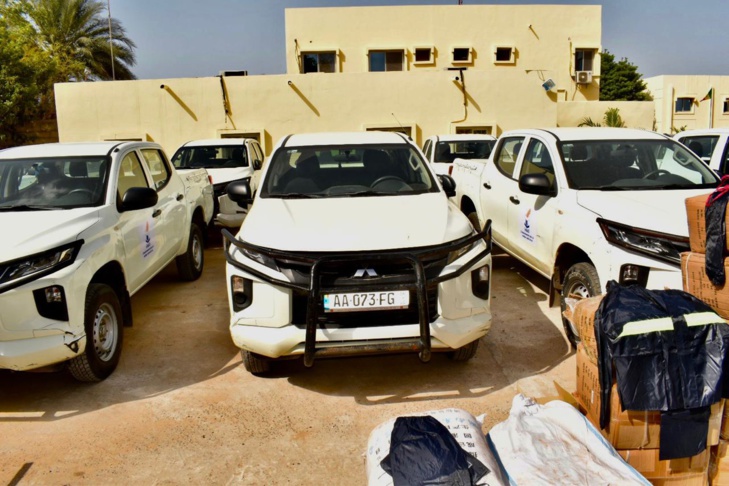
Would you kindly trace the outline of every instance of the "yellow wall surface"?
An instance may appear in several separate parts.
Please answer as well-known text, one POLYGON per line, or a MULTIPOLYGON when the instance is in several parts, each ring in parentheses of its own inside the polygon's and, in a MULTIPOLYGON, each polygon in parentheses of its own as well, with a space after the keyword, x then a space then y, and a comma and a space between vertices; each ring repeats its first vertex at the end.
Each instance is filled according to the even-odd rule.
POLYGON ((579 126, 587 116, 596 123, 606 126, 604 119, 605 111, 616 107, 627 128, 636 128, 648 130, 653 130, 654 112, 654 103, 649 101, 643 102, 615 101, 589 102, 567 102, 558 104, 557 117, 557 125, 561 127, 570 127, 579 126))
MULTIPOLYGON (((195 139, 257 134, 267 154, 281 137, 291 133, 409 127, 417 144, 432 135, 455 133, 460 128, 485 127, 495 136, 508 129, 557 126, 559 106, 566 102, 597 100, 599 96, 599 73, 591 84, 577 85, 572 76, 575 47, 600 49, 601 7, 597 6, 455 6, 363 7, 286 10, 287 75, 241 76, 56 84, 56 100, 60 141, 136 139, 158 141, 170 154, 182 143, 195 139), (403 48, 412 59, 415 47, 432 46, 436 51, 435 62, 429 65, 408 64, 408 70, 392 72, 368 72, 367 55, 368 48, 403 48), (296 45, 314 49, 338 49, 341 72, 299 74, 296 45), (473 62, 453 65, 450 53, 453 47, 471 47, 473 62), (514 63, 495 64, 493 51, 496 47, 514 47, 514 63), (550 78, 556 85, 548 91, 541 85, 550 78), (463 67, 464 71, 451 71, 450 67, 463 67)), ((572 120, 582 117, 571 109, 561 119, 572 120)), ((595 67, 599 68, 599 56, 595 56, 595 67)))
POLYGON ((369 68, 367 52, 371 49, 404 49, 407 55, 406 70, 418 72, 461 66, 472 70, 496 72, 545 80, 552 78, 567 100, 594 100, 598 98, 601 42, 601 7, 580 5, 442 5, 434 6, 345 7, 341 8, 299 8, 286 10, 286 52, 288 73, 300 73, 300 53, 337 50, 339 73, 367 72, 369 68), (574 78, 574 48, 594 48, 598 54, 594 61, 594 81, 588 85, 576 85, 574 78), (435 54, 433 64, 414 64, 415 47, 433 47, 435 54), (454 47, 472 48, 472 63, 453 64, 451 52, 454 47), (495 63, 495 47, 513 47, 515 54, 514 63, 495 63))
POLYGON ((657 131, 668 133, 689 129, 729 127, 729 110, 725 111, 726 105, 729 101, 729 76, 685 75, 664 75, 645 79, 646 84, 654 99, 657 131), (676 98, 688 97, 696 99, 692 111, 685 113, 675 113, 675 106, 676 98), (701 101, 709 92, 713 88, 713 115, 711 112, 712 104, 710 100, 701 101))

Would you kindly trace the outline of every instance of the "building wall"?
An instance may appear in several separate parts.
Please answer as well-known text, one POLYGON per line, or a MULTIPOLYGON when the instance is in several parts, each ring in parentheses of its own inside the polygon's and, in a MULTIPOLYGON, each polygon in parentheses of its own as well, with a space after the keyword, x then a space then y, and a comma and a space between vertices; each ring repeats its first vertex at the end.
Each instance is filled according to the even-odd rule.
POLYGON ((565 100, 597 100, 599 96, 599 53, 594 60, 594 81, 587 85, 576 85, 574 78, 574 48, 594 48, 598 54, 601 50, 601 7, 566 5, 444 5, 438 6, 407 6, 286 9, 286 52, 288 73, 300 73, 300 53, 338 50, 338 71, 342 73, 368 72, 369 68, 367 52, 371 49, 405 49, 407 56, 405 69, 412 73, 445 69, 460 66, 468 69, 509 75, 508 79, 527 77, 543 82, 550 77, 556 84, 556 89, 565 91, 561 96, 565 100), (451 54, 453 47, 472 47, 473 63, 453 64, 451 54), (415 47, 434 47, 434 63, 417 65, 414 60, 415 47), (514 63, 494 63, 495 47, 514 47, 514 63))
POLYGON ((668 133, 689 129, 716 127, 729 127, 729 110, 725 110, 729 97, 729 76, 685 75, 665 75, 645 79, 646 84, 654 99, 657 131, 668 133), (675 112, 676 98, 694 98, 693 109, 687 113, 679 113, 675 112), (701 101, 713 87, 713 104, 711 100, 701 101), (713 106, 713 114, 710 112, 713 106))
POLYGON ((649 101, 643 102, 621 101, 586 102, 570 102, 558 103, 557 118, 557 125, 561 127, 570 127, 579 126, 586 117, 604 126, 605 123, 603 119, 606 111, 611 108, 618 108, 621 117, 627 127, 649 130, 653 130, 654 116, 654 103, 649 101))

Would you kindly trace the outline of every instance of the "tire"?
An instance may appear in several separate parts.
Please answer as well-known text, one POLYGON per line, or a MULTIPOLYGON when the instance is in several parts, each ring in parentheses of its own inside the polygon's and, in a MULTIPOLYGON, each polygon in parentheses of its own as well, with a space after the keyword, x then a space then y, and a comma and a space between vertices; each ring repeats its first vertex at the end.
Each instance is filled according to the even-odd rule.
POLYGON ((244 366, 246 370, 254 375, 262 375, 268 373, 271 369, 271 361, 266 359, 255 353, 243 350, 241 350, 241 353, 244 366))
POLYGON ((474 211, 467 215, 468 220, 469 220, 476 231, 479 232, 481 231, 481 226, 478 218, 478 214, 474 211))
MULTIPOLYGON (((565 275, 562 286, 561 297, 561 310, 563 314, 566 309, 566 299, 569 295, 574 294, 578 295, 584 298, 595 296, 601 294, 601 288, 598 275, 594 266, 589 263, 581 262, 570 267, 565 275)), ((576 349, 577 344, 580 340, 576 329, 566 318, 562 317, 563 325, 566 336, 572 348, 576 349)))
POLYGON ((447 354, 452 361, 460 362, 464 362, 469 360, 473 358, 477 351, 480 340, 481 339, 477 339, 447 354))
POLYGON ((188 247, 185 253, 176 258, 176 264, 179 276, 183 281, 193 281, 198 279, 202 275, 204 264, 204 244, 203 233, 197 223, 192 223, 189 236, 188 247))
POLYGON ((87 339, 84 352, 70 361, 68 367, 71 374, 75 379, 84 382, 99 382, 108 377, 117 367, 121 353, 123 338, 123 317, 118 297, 110 286, 103 284, 90 284, 86 294, 84 320, 84 325, 87 339))

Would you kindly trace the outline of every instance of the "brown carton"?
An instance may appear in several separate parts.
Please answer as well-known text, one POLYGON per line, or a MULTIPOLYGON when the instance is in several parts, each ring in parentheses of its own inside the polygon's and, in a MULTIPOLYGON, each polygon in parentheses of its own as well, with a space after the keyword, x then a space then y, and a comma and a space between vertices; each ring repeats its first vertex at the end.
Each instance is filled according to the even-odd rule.
POLYGON ((687 198, 685 202, 689 231, 690 248, 692 252, 705 253, 706 239, 705 212, 705 207, 708 194, 687 198))
POLYGON ((723 412, 722 424, 721 429, 720 437, 725 440, 729 440, 729 400, 725 400, 725 406, 723 412))
MULTIPOLYGON (((606 428, 600 432, 616 449, 656 449, 660 447, 660 423, 661 419, 659 411, 622 411, 617 387, 614 383, 610 396, 610 419, 606 428)), ((599 377, 597 365, 591 361, 585 351, 584 347, 580 344, 577 350, 577 389, 575 396, 581 407, 585 410, 587 418, 599 429, 600 406, 601 402, 599 377)), ((724 401, 722 400, 711 406, 707 444, 714 445, 719 442, 724 401)))
POLYGON ((604 295, 596 296, 580 300, 575 306, 573 313, 573 322, 578 332, 584 351, 592 362, 596 364, 598 358, 594 322, 595 314, 604 295))
POLYGON ((711 447, 710 454, 709 479, 712 486, 729 486, 729 441, 721 440, 718 445, 711 447))
MULTIPOLYGON (((695 296, 710 306, 718 314, 725 319, 729 318, 729 285, 715 286, 709 279, 705 271, 705 255, 700 253, 690 252, 681 253, 681 265, 683 285, 683 290, 695 296)), ((724 259, 725 272, 729 275, 729 259, 724 259)))
POLYGON ((703 486, 708 484, 708 477, 710 454, 708 449, 698 455, 687 458, 660 461, 659 456, 659 450, 619 450, 618 452, 625 461, 633 467, 654 485, 662 485, 703 486))

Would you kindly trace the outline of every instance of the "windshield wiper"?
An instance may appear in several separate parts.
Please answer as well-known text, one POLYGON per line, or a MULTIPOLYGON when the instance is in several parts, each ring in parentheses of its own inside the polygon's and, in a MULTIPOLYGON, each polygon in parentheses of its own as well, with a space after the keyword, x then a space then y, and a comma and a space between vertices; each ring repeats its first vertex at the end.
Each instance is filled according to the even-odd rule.
POLYGON ((631 190, 635 188, 633 187, 617 186, 608 185, 610 186, 602 186, 586 187, 582 187, 578 189, 581 190, 589 190, 610 191, 620 191, 631 190))
POLYGON ((8 206, 0 206, 0 211, 30 211, 51 210, 55 210, 68 209, 65 207, 56 206, 34 205, 12 205, 8 206))
POLYGON ((288 193, 284 194, 271 195, 273 197, 283 199, 299 199, 316 198, 320 198, 327 197, 323 194, 318 194, 296 193, 288 193))

